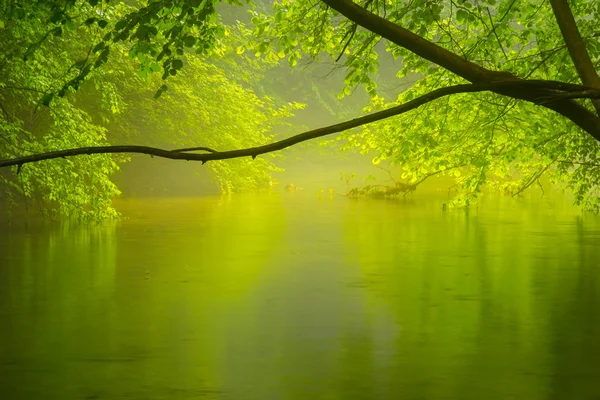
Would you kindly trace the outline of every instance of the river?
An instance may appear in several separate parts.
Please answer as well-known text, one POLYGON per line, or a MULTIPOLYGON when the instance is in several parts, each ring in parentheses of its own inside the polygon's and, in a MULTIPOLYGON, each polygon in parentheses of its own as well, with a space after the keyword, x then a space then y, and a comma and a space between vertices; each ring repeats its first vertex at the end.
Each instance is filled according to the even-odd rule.
POLYGON ((565 201, 542 198, 488 197, 470 211, 442 211, 438 199, 379 200, 319 199, 307 192, 180 199, 121 200, 116 203, 126 218, 100 224, 36 222, 0 226, 0 398, 11 400, 132 399, 314 400, 361 399, 428 400, 549 400, 600 399, 600 216, 582 213, 565 201))

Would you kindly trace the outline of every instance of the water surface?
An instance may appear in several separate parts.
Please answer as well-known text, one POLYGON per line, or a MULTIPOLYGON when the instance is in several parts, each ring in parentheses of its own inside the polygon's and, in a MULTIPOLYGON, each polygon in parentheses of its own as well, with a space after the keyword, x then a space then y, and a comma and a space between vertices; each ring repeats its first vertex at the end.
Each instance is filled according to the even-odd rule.
POLYGON ((600 399, 600 216, 586 215, 558 200, 489 198, 470 211, 441 212, 439 201, 422 199, 399 201, 355 201, 340 197, 322 200, 300 192, 223 198, 128 200, 116 204, 128 219, 100 224, 30 223, 0 228, 0 390, 2 398, 23 400, 120 399, 328 400, 343 399, 555 400, 600 399))

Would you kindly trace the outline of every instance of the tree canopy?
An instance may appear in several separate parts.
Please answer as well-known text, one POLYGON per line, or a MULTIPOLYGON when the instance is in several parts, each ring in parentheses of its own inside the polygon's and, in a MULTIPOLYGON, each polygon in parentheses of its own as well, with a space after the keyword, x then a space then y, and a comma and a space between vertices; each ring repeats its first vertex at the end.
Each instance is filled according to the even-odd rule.
MULTIPOLYGON (((453 176, 459 190, 453 204, 468 205, 486 186, 516 195, 539 183, 542 176, 569 189, 583 208, 598 210, 600 206, 600 36, 596 28, 600 13, 600 3, 594 0, 360 0, 285 0, 260 4, 231 2, 228 6, 212 0, 157 0, 125 5, 111 1, 43 0, 4 3, 0 12, 1 60, 0 102, 4 105, 0 146, 0 167, 12 167, 12 175, 0 176, 13 192, 28 195, 35 189, 50 201, 59 201, 64 210, 110 209, 108 201, 117 191, 108 178, 121 160, 110 154, 138 152, 173 159, 202 161, 215 170, 225 191, 235 187, 230 158, 241 158, 240 169, 255 168, 263 184, 273 166, 261 156, 310 139, 340 132, 346 148, 373 155, 374 165, 385 160, 402 168, 403 185, 414 185, 433 175, 453 176), (300 104, 277 104, 260 93, 255 84, 263 71, 285 59, 293 69, 303 60, 334 62, 348 69, 340 98, 362 85, 371 98, 362 117, 275 141, 271 130, 300 104), (396 77, 412 85, 395 98, 387 99, 379 90, 380 68, 389 62, 389 55, 401 63, 396 77), (169 137, 143 146, 116 145, 134 130, 156 127, 157 139, 169 137), (73 185, 77 179, 104 194, 97 199, 77 193, 73 185), (227 12, 245 9, 251 14, 249 24, 227 21, 227 12), (194 115, 179 126, 167 117, 184 110, 194 115), (143 125, 135 125, 129 116, 143 116, 143 125), (165 143, 185 149, 164 150, 165 143), (69 158, 82 153, 95 156, 69 158)), ((367 186, 356 193, 370 194, 367 186)))
MULTIPOLYGON (((283 128, 283 120, 302 105, 280 102, 252 90, 249 84, 258 80, 271 63, 238 56, 235 51, 243 33, 236 26, 228 28, 228 36, 221 39, 218 60, 212 61, 200 56, 187 55, 185 71, 169 75, 170 90, 166 93, 156 64, 151 63, 129 43, 111 43, 109 63, 106 49, 94 51, 104 31, 138 8, 118 4, 64 3, 60 9, 61 21, 49 4, 15 3, 4 11, 2 35, 0 101, 2 108, 0 159, 10 159, 79 147, 97 148, 112 143, 140 143, 146 145, 196 148, 200 142, 203 148, 246 147, 271 140, 274 128, 283 128), (235 65, 229 59, 233 53, 236 59, 235 65)), ((91 218, 104 218, 116 215, 110 200, 120 192, 109 178, 126 158, 107 154, 82 157, 60 158, 15 168, 0 175, 5 203, 23 202, 38 205, 45 213, 91 218)), ((208 165, 222 191, 226 192, 267 186, 276 167, 269 158, 256 160, 242 159, 232 162, 216 162, 208 165)))

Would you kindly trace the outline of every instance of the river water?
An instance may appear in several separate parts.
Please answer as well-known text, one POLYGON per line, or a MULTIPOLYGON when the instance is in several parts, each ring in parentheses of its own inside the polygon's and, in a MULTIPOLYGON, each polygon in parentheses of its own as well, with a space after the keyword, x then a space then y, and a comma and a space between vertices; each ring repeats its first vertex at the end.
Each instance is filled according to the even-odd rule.
POLYGON ((599 400, 600 392, 600 216, 583 214, 563 200, 488 198, 471 211, 442 211, 437 199, 379 200, 319 199, 305 192, 220 198, 129 200, 116 203, 127 219, 100 224, 32 223, 0 227, 0 398, 10 400, 131 399, 319 400, 352 399, 442 400, 571 399, 599 400))

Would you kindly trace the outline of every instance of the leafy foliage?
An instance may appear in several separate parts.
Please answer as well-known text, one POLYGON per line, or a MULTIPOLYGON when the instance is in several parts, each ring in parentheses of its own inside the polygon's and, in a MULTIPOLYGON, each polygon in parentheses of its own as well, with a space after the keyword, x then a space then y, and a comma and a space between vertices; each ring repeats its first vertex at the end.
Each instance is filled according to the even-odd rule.
MULTIPOLYGON (((516 196, 531 187, 541 187, 542 177, 569 189, 574 194, 575 202, 587 209, 600 210, 600 143, 554 112, 531 104, 489 93, 459 95, 438 100, 410 113, 367 126, 362 131, 345 134, 348 149, 357 149, 364 154, 374 154, 373 163, 378 164, 384 160, 401 167, 405 184, 412 184, 432 175, 453 177, 461 190, 451 205, 469 205, 484 188, 506 191, 516 196)), ((578 82, 578 77, 549 3, 537 0, 444 1, 440 0, 394 1, 368 1, 361 3, 366 8, 434 43, 488 69, 508 72, 523 78, 578 82)), ((393 43, 386 43, 385 50, 404 64, 396 76, 403 80, 418 78, 409 89, 389 103, 377 91, 378 70, 383 53, 378 45, 379 37, 344 18, 324 5, 311 0, 285 1, 274 4, 273 15, 255 15, 256 43, 262 43, 262 51, 283 52, 292 65, 304 54, 310 57, 341 59, 348 69, 342 96, 350 94, 358 84, 364 86, 373 99, 365 111, 372 111, 403 103, 440 87, 463 83, 463 79, 393 43)), ((578 26, 596 70, 600 70, 600 41, 595 22, 600 18, 600 3, 589 0, 571 2, 578 26)))
MULTIPOLYGON (((0 74, 0 102, 2 106, 0 157, 4 158, 55 150, 75 146, 90 146, 106 144, 107 134, 106 129, 92 122, 91 116, 66 98, 59 98, 50 94, 59 82, 69 80, 73 70, 71 56, 84 54, 85 42, 67 39, 76 34, 72 25, 65 25, 69 35, 42 33, 47 29, 40 19, 28 19, 8 19, 0 33, 2 44, 0 74), (45 37, 43 43, 37 39, 40 35, 45 37)), ((118 194, 118 190, 107 176, 118 169, 117 164, 110 155, 96 155, 74 159, 58 159, 13 169, 13 174, 2 174, 0 178, 5 187, 4 197, 23 196, 25 202, 33 202, 47 215, 62 214, 85 218, 103 218, 116 216, 116 212, 110 205, 110 198, 118 194)), ((19 8, 17 3, 12 3, 13 9, 5 10, 9 16, 24 12, 35 13, 35 5, 19 8)))
MULTIPOLYGON (((270 97, 259 97, 251 90, 234 81, 225 70, 195 57, 186 58, 186 69, 171 81, 169 90, 156 101, 152 100, 152 88, 161 84, 158 76, 151 76, 132 91, 125 94, 124 100, 127 104, 127 117, 116 120, 112 132, 133 135, 134 139, 149 145, 188 148, 200 145, 216 150, 252 147, 268 143, 272 139, 274 127, 285 126, 284 120, 292 115, 294 110, 301 108, 302 104, 290 103, 278 107, 270 97)), ((268 187, 271 180, 271 173, 280 170, 271 161, 278 154, 270 154, 262 158, 212 162, 204 165, 211 170, 222 192, 228 192, 268 187)))
MULTIPOLYGON (((338 13, 326 4, 341 4, 344 0, 282 0, 274 3, 271 13, 261 13, 250 5, 252 35, 240 24, 234 29, 221 23, 214 0, 151 0, 136 8, 93 0, 40 0, 1 5, 2 37, 8 44, 2 54, 3 93, 11 87, 14 104, 49 106, 53 110, 38 130, 24 126, 24 117, 15 117, 16 110, 5 111, 3 133, 6 157, 48 150, 54 142, 43 139, 50 132, 74 127, 62 121, 88 121, 82 138, 66 135, 68 143, 101 143, 107 140, 106 132, 89 121, 99 118, 119 138, 130 136, 139 120, 150 141, 175 140, 182 146, 190 144, 236 148, 264 143, 275 123, 301 106, 293 103, 280 108, 272 99, 254 94, 249 88, 264 69, 284 59, 294 68, 303 59, 339 60, 348 69, 339 98, 349 95, 361 85, 372 98, 365 112, 390 107, 442 87, 465 82, 463 78, 405 48, 390 42, 382 43, 380 36, 338 13), (415 81, 410 89, 387 101, 377 88, 385 49, 392 57, 403 61, 396 78, 415 81), (88 98, 73 109, 76 99, 86 96, 72 92, 93 81, 101 99, 99 106, 88 98), (159 103, 136 101, 151 89, 159 103), (219 57, 219 62, 206 62, 208 56, 219 57), (233 65, 234 56, 241 60, 243 67, 233 65), (16 146, 24 140, 27 148, 17 150, 16 146), (175 126, 172 116, 182 117, 175 126), (124 117, 123 109, 136 120, 124 117), (26 93, 13 94, 26 86, 26 93), (129 78, 135 70, 138 78, 129 78)), ((437 100, 410 113, 367 126, 361 131, 346 134, 347 148, 374 155, 373 164, 385 161, 402 168, 402 184, 411 187, 432 175, 453 176, 460 190, 452 205, 468 205, 485 189, 503 190, 514 195, 534 187, 543 188, 544 178, 571 190, 577 203, 588 209, 600 210, 600 144, 571 122, 544 107, 491 93, 457 95, 437 100)), ((541 0, 365 0, 358 3, 364 8, 469 62, 504 76, 578 83, 579 77, 549 3, 541 0)), ((263 159, 258 161, 214 162, 212 166, 224 191, 263 185, 274 165, 263 159)), ((600 41, 595 22, 600 18, 600 3, 594 0, 581 0, 569 2, 593 67, 600 70, 600 41)), ((107 174, 117 168, 109 157, 103 157, 107 174)), ((5 182, 27 194, 26 186, 6 178, 5 182)), ((591 101, 580 102, 593 111, 591 101)), ((10 96, 2 93, 3 105, 10 96)))
MULTIPOLYGON (((268 64, 248 59, 244 76, 231 76, 237 72, 226 62, 208 60, 204 51, 182 53, 180 45, 192 44, 184 33, 190 31, 200 34, 198 24, 207 29, 218 25, 212 16, 205 16, 213 22, 193 24, 179 33, 171 33, 167 42, 173 47, 168 69, 171 87, 165 85, 156 62, 159 55, 145 45, 156 48, 156 42, 132 32, 133 27, 123 27, 122 20, 133 21, 141 10, 125 6, 90 1, 79 2, 23 4, 16 2, 8 9, 2 9, 3 28, 0 32, 4 44, 0 50, 0 102, 3 112, 0 122, 0 159, 78 147, 107 145, 111 142, 142 141, 149 145, 165 145, 169 147, 242 147, 266 143, 270 137, 270 131, 302 105, 294 103, 278 105, 268 97, 258 97, 247 84, 258 77, 268 64), (129 32, 137 41, 113 40, 109 45, 98 40, 108 28, 116 32, 129 32), (182 69, 185 62, 186 68, 182 74, 170 73, 182 69)), ((5 204, 11 204, 21 198, 27 203, 33 202, 46 214, 98 219, 118 216, 110 201, 119 191, 109 178, 126 158, 107 155, 95 155, 45 161, 3 172, 0 176, 5 204)), ((270 172, 278 170, 270 160, 263 158, 258 160, 240 160, 233 163, 218 162, 207 164, 223 192, 269 186, 270 172)), ((234 52, 240 37, 238 29, 223 27, 219 50, 221 59, 234 52)), ((196 50, 207 46, 194 43, 196 50)), ((161 24, 161 33, 169 28, 161 24)), ((211 42, 212 51, 218 46, 211 42)))

